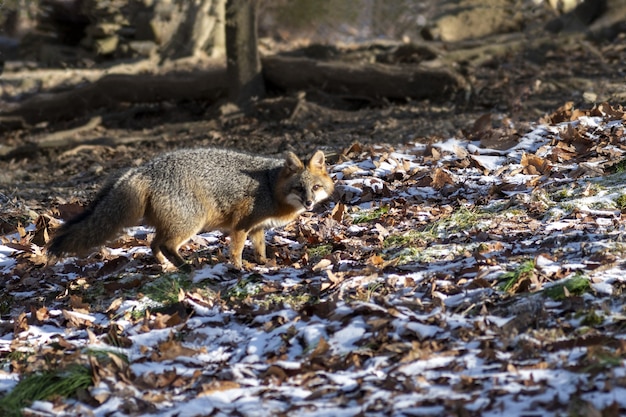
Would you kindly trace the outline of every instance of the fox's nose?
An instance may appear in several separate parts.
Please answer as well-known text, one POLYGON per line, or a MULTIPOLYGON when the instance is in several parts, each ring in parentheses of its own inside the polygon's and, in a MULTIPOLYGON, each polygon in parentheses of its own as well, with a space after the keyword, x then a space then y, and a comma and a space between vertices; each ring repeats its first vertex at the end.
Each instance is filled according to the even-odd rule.
POLYGON ((305 203, 305 208, 308 210, 312 209, 314 204, 312 200, 306 200, 305 203))

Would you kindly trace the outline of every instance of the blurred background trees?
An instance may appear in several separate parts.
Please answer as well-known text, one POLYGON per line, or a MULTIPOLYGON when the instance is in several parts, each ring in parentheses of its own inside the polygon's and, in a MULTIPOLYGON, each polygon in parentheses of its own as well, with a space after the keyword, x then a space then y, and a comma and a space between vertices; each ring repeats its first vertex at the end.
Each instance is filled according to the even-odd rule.
MULTIPOLYGON (((262 46, 275 46, 286 42, 315 43, 359 42, 377 40, 435 40, 454 42, 476 39, 498 33, 546 29, 554 33, 571 30, 594 31, 603 36, 615 36, 624 29, 623 24, 626 17, 626 4, 621 0, 398 0, 252 0, 258 3, 258 28, 262 46)), ((7 59, 17 57, 55 66, 64 63, 81 63, 88 66, 89 60, 138 57, 157 53, 165 60, 201 53, 217 57, 225 51, 225 0, 5 0, 0 10, 1 39, 0 50, 7 59)))
MULTIPOLYGON (((228 99, 235 104, 235 113, 254 98, 263 98, 266 82, 280 91, 305 91, 315 89, 365 102, 382 99, 454 99, 455 95, 467 99, 481 89, 476 82, 478 68, 498 68, 502 58, 514 55, 535 65, 542 65, 549 50, 569 42, 614 40, 626 33, 626 0, 218 0, 5 0, 1 7, 0 62, 13 61, 13 68, 96 68, 105 74, 89 75, 94 80, 108 74, 108 67, 120 64, 142 63, 123 72, 143 75, 140 80, 121 75, 89 90, 93 107, 123 102, 151 102, 181 98, 214 100, 223 98, 225 84, 229 87, 228 99), (189 71, 185 76, 148 78, 146 74, 182 58, 191 58, 193 70, 208 68, 207 59, 224 68, 197 79, 189 71), (204 85, 188 85, 191 78, 204 85)), ((54 109, 58 117, 68 117, 78 110, 70 108, 61 116, 58 103, 47 99, 26 103, 24 94, 10 94, 11 87, 3 91, 0 83, 0 97, 24 102, 24 106, 4 113, 11 117, 31 118, 33 122, 48 118, 40 108, 54 109)), ((74 89, 83 79, 83 75, 60 82, 66 90, 74 89)), ((15 76, 12 84, 19 84, 20 91, 44 92, 44 88, 31 88, 15 76)), ((41 80, 40 85, 53 85, 51 81, 41 80)), ((74 102, 70 94, 62 100, 74 102)))

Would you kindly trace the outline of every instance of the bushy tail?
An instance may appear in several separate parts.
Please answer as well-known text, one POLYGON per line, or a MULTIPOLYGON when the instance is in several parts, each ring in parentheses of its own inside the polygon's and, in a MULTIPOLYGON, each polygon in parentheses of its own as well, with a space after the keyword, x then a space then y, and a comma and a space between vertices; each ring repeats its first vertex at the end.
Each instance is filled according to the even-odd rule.
POLYGON ((138 220, 143 216, 145 211, 148 191, 145 182, 133 169, 126 171, 119 175, 108 180, 99 192, 92 203, 86 208, 84 212, 66 222, 58 231, 48 246, 47 250, 48 254, 56 256, 71 255, 83 255, 92 248, 99 246, 116 237, 122 228, 137 224, 138 220))

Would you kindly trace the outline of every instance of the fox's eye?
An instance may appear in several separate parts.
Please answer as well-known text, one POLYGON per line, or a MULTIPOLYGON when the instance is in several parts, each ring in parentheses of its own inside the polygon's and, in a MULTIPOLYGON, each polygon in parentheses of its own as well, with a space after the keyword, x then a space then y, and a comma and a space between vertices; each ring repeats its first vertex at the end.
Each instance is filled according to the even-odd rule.
POLYGON ((313 191, 317 191, 321 189, 322 187, 321 185, 317 185, 317 184, 313 186, 312 189, 313 191))

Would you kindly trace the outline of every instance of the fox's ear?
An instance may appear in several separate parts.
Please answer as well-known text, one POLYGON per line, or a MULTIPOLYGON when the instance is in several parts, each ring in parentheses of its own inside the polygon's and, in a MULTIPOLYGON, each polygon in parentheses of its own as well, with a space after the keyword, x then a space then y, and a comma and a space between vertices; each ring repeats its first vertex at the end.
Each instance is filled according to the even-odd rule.
POLYGON ((289 151, 285 153, 285 168, 292 172, 296 172, 296 171, 304 169, 304 166, 302 162, 295 153, 289 151))
POLYGON ((312 170, 325 171, 325 156, 323 152, 324 151, 319 150, 315 152, 315 153, 311 158, 308 163, 308 167, 312 170))

